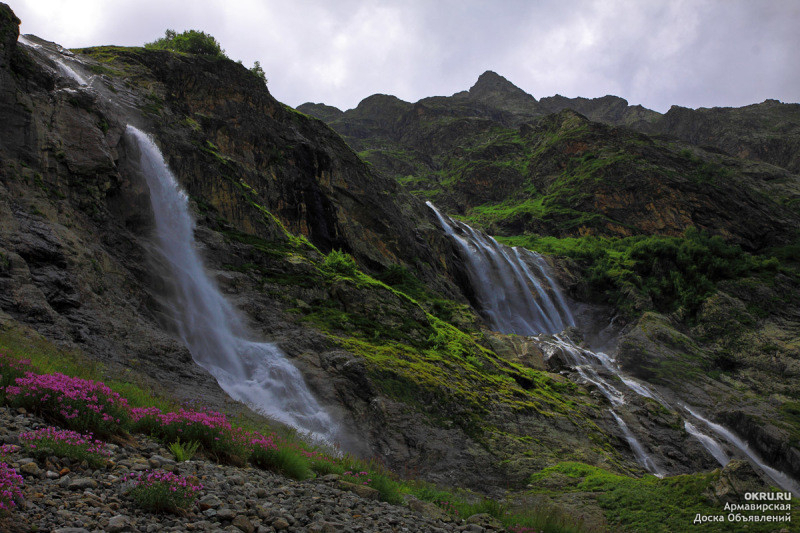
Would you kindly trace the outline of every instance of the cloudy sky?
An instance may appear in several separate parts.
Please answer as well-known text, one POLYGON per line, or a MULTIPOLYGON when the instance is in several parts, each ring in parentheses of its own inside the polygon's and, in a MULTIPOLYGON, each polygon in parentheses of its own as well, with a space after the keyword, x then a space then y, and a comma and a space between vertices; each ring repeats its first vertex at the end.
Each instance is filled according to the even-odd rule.
POLYGON ((21 30, 72 48, 106 44, 137 45, 160 38, 166 28, 203 30, 215 36, 232 59, 240 59, 248 66, 259 59, 268 77, 270 90, 280 100, 293 106, 309 101, 326 103, 345 109, 353 107, 364 97, 377 93, 392 94, 410 102, 431 95, 448 95, 469 88, 484 70, 496 71, 537 98, 554 95, 596 97, 611 93, 662 112, 674 104, 690 107, 741 106, 771 98, 800 103, 800 0, 129 0, 5 0, 22 20, 21 30))

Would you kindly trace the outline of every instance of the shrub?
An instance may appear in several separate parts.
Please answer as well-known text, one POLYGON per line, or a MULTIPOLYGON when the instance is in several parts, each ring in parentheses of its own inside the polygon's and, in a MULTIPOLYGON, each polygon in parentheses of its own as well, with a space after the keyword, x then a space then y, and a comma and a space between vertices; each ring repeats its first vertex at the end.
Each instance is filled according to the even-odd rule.
POLYGON ((148 434, 164 443, 172 443, 182 438, 186 441, 196 441, 205 452, 215 455, 218 460, 236 462, 237 457, 246 458, 250 435, 239 428, 234 429, 224 414, 212 411, 197 411, 181 409, 176 412, 162 413, 158 408, 133 408, 131 412, 133 423, 132 427, 134 431, 148 434))
POLYGON ((17 378, 23 377, 30 368, 30 360, 18 360, 10 356, 4 352, 0 352, 0 404, 6 403, 6 388, 15 383, 17 378))
POLYGON ((169 449, 173 454, 178 462, 182 462, 190 460, 196 453, 200 445, 198 441, 187 442, 182 444, 179 439, 176 441, 169 445, 169 449))
MULTIPOLYGON (((400 495, 398 483, 389 478, 388 473, 384 473, 382 467, 377 468, 370 468, 370 471, 361 471, 357 472, 351 471, 346 471, 342 474, 342 478, 347 482, 369 486, 379 492, 381 500, 394 504, 398 504, 402 502, 402 498, 400 495)), ((374 463, 370 466, 376 466, 374 463)))
POLYGON ((259 61, 255 61, 253 67, 248 70, 259 79, 266 85, 267 83, 267 79, 264 71, 261 66, 259 61))
POLYGON ((0 463, 0 516, 7 514, 22 501, 23 497, 22 491, 23 483, 23 478, 12 467, 5 463, 0 463))
POLYGON ((203 486, 192 479, 169 472, 155 470, 129 474, 122 480, 132 482, 133 486, 127 493, 140 507, 154 512, 162 511, 178 513, 189 509, 194 503, 203 486))
POLYGON ((63 426, 72 429, 91 432, 100 437, 106 437, 123 432, 130 419, 127 401, 104 384, 100 382, 68 376, 59 373, 38 375, 28 371, 24 377, 17 378, 15 385, 6 387, 7 399, 12 405, 21 406, 63 426))
POLYGON ((358 269, 354 259, 351 255, 338 250, 332 250, 325 258, 323 262, 323 269, 335 274, 338 274, 351 277, 355 275, 358 269))
POLYGON ((303 454, 308 460, 310 469, 318 476, 323 476, 329 474, 341 474, 345 469, 338 461, 331 457, 320 452, 304 451, 303 454))
POLYGON ((214 37, 202 31, 194 30, 188 30, 179 34, 168 28, 165 32, 165 36, 153 42, 145 44, 145 48, 170 50, 178 52, 219 57, 226 57, 220 45, 214 37))
POLYGON ((279 446, 274 435, 258 436, 251 440, 251 449, 248 461, 255 466, 282 474, 291 478, 300 480, 312 477, 313 473, 309 466, 308 460, 298 451, 285 444, 279 446))
POLYGON ((81 461, 85 460, 94 467, 104 465, 111 455, 105 442, 98 440, 93 440, 91 434, 81 434, 74 431, 59 429, 51 427, 47 427, 32 432, 24 433, 19 436, 21 446, 37 458, 44 458, 52 455, 81 461))

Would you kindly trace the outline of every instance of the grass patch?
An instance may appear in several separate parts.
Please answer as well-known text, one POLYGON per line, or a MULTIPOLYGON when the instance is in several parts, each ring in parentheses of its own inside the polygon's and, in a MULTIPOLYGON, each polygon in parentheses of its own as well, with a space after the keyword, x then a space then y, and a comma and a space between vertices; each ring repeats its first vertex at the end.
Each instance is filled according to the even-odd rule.
POLYGON ((691 317, 697 311, 702 303, 716 291, 717 283, 726 280, 737 279, 753 274, 775 272, 780 262, 774 258, 753 255, 743 251, 738 245, 728 244, 719 236, 711 236, 692 227, 681 237, 651 235, 620 238, 587 236, 562 238, 525 236, 511 237, 497 237, 500 241, 513 246, 523 246, 535 251, 569 257, 577 261, 582 268, 583 280, 589 297, 595 300, 608 302, 630 315, 635 315, 644 310, 654 309, 660 312, 671 312, 683 307, 691 317), (639 301, 630 297, 631 293, 640 295, 639 301), (638 307, 643 300, 649 302, 644 308, 638 307))
MULTIPOLYGON (((535 492, 546 493, 555 485, 560 487, 559 492, 591 493, 599 508, 603 509, 606 518, 611 526, 628 531, 644 531, 656 533, 693 530, 693 521, 696 515, 728 515, 723 504, 711 504, 706 495, 719 478, 719 471, 667 477, 662 479, 647 474, 642 479, 613 474, 603 469, 579 463, 560 463, 532 476, 530 480, 535 492)), ((742 523, 727 522, 704 524, 702 531, 741 531, 742 523)), ((776 523, 748 523, 748 531, 774 531, 776 523)))

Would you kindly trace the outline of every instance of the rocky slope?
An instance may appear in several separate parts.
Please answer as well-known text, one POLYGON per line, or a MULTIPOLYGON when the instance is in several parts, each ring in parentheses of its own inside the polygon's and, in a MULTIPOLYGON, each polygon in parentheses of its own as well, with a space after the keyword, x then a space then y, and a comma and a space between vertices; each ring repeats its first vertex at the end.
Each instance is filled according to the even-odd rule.
MULTIPOLYGON (((472 520, 454 520, 429 503, 410 498, 405 507, 378 501, 369 488, 346 483, 335 474, 307 481, 295 481, 261 469, 219 465, 202 459, 176 463, 171 453, 156 442, 143 437, 131 437, 126 443, 108 445, 112 455, 107 465, 97 468, 74 460, 53 457, 42 461, 29 457, 20 448, 4 457, 9 464, 23 473, 25 499, 10 517, 0 517, 0 527, 7 532, 49 531, 78 533, 93 531, 234 531, 248 533, 263 533, 279 531, 300 531, 312 533, 409 531, 430 532, 460 531, 477 532, 503 530, 499 527, 483 527, 495 522, 489 517, 476 515, 472 520), (126 493, 131 484, 125 482, 125 476, 151 470, 165 471, 196 480, 204 487, 187 512, 178 514, 156 513, 140 508, 126 493)), ((43 420, 2 407, 0 411, 0 441, 14 445, 19 444, 19 435, 48 425, 43 420)))
MULTIPOLYGON (((545 372, 541 354, 521 357, 514 342, 501 337, 488 344, 479 318, 467 303, 462 261, 427 207, 392 180, 371 170, 323 123, 287 108, 272 98, 261 80, 233 61, 152 50, 108 47, 69 51, 31 36, 18 44, 16 19, 4 8, 2 85, 7 97, 0 102, 2 169, 0 176, 0 335, 6 345, 41 336, 66 348, 83 352, 120 376, 131 368, 155 385, 182 398, 202 397, 213 408, 237 410, 208 373, 196 365, 172 329, 164 301, 172 288, 162 275, 163 267, 151 252, 153 224, 146 185, 123 132, 128 122, 152 133, 188 196, 197 219, 196 238, 207 266, 230 301, 245 314, 254 338, 275 341, 302 371, 309 385, 346 428, 345 448, 360 454, 378 456, 400 472, 419 475, 435 481, 479 486, 487 490, 524 481, 531 472, 568 457, 626 472, 640 471, 602 401, 557 374, 545 372), (328 264, 326 254, 333 249, 351 253, 360 269, 343 272, 328 264)), ((678 451, 686 437, 671 427, 672 421, 654 412, 652 422, 678 451)), ((709 463, 696 449, 680 468, 709 463)))
POLYGON ((697 405, 747 438, 765 457, 788 472, 798 473, 797 423, 793 399, 797 394, 800 279, 797 270, 800 182, 793 158, 799 105, 768 102, 738 109, 685 110, 674 108, 664 116, 610 96, 598 99, 534 98, 489 71, 467 92, 408 103, 389 96, 370 96, 355 109, 342 112, 307 103, 298 109, 322 117, 379 170, 406 185, 413 193, 511 243, 550 253, 562 267, 561 279, 576 299, 614 305, 622 314, 617 324, 628 322, 620 341, 619 358, 625 370, 661 386, 665 395, 697 405))

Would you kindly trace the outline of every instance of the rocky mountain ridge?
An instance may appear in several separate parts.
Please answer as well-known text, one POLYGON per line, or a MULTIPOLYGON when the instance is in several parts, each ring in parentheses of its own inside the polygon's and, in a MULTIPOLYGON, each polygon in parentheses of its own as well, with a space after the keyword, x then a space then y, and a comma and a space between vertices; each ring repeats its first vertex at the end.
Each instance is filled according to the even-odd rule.
MULTIPOLYGON (((274 340, 302 371, 313 392, 344 422, 352 452, 379 456, 396 469, 422 472, 430 480, 489 487, 522 482, 527 474, 566 452, 625 471, 638 469, 632 454, 616 451, 623 437, 615 432, 613 419, 582 389, 543 369, 540 354, 533 368, 521 362, 512 343, 500 337, 489 348, 476 313, 467 305, 461 261, 430 210, 390 179, 373 173, 329 128, 276 102, 261 81, 232 61, 153 50, 107 47, 70 51, 31 36, 18 43, 15 18, 7 16, 3 28, 3 85, 8 97, 1 104, 3 158, 0 221, 0 317, 4 339, 40 335, 67 348, 81 351, 114 371, 136 370, 157 386, 181 398, 194 397, 199 389, 211 408, 236 409, 207 372, 195 364, 170 325, 164 299, 175 289, 161 276, 163 268, 150 252, 153 227, 147 189, 122 133, 128 122, 152 133, 190 200, 197 219, 196 237, 209 270, 229 300, 244 313, 255 338, 274 340), (354 271, 327 265, 331 248, 350 253, 355 258, 354 271), (574 406, 566 393, 584 398, 574 406), (604 436, 597 423, 612 431, 604 436)), ((655 424, 670 432, 668 419, 655 413, 655 424)))
MULTIPOLYGON (((760 451, 793 472, 797 455, 793 417, 780 406, 795 395, 792 385, 798 362, 797 340, 800 309, 793 303, 800 294, 796 270, 800 198, 800 181, 793 160, 799 105, 771 101, 738 109, 686 110, 675 108, 663 116, 610 96, 598 99, 533 98, 494 73, 485 73, 471 91, 409 103, 382 94, 364 99, 365 105, 340 113, 327 107, 324 119, 376 168, 448 212, 510 243, 549 253, 571 274, 561 278, 576 299, 613 304, 629 321, 620 340, 619 357, 623 368, 652 383, 661 383, 687 401, 699 401, 759 447, 760 451), (725 282, 677 280, 686 272, 697 272, 707 260, 730 266, 739 252, 783 265, 773 272, 724 274, 725 282), (709 259, 687 251, 710 236, 709 259), (739 399, 742 389, 752 395, 746 402, 739 399), (705 283, 702 295, 691 293, 705 283), (735 246, 723 253, 721 243, 735 246)), ((314 115, 318 105, 304 104, 298 109, 314 115)))
MULTIPOLYGON (((476 487, 494 494, 525 486, 533 473, 569 459, 630 476, 643 472, 599 389, 580 379, 563 357, 547 357, 537 341, 488 331, 471 302, 463 257, 419 196, 440 198, 452 214, 493 194, 497 204, 515 192, 550 196, 519 219, 488 213, 485 228, 542 228, 555 234, 627 235, 665 229, 678 234, 688 218, 755 250, 758 236, 772 233, 769 245, 784 245, 796 217, 793 173, 760 163, 732 162, 725 156, 593 122, 571 111, 536 118, 544 105, 495 76, 486 76, 471 92, 409 104, 383 94, 369 98, 341 126, 344 140, 325 124, 276 102, 260 79, 230 60, 139 48, 101 47, 69 51, 32 36, 18 40, 17 20, 6 6, 0 6, 0 79, 4 93, 0 109, 0 344, 42 342, 83 353, 121 376, 129 372, 181 399, 201 397, 211 408, 237 410, 208 373, 196 364, 169 322, 166 301, 173 289, 152 249, 153 222, 148 190, 123 131, 129 123, 151 133, 188 197, 196 220, 195 237, 206 266, 229 301, 242 311, 255 338, 275 342, 301 371, 313 392, 347 428, 346 449, 383 460, 400 474, 420 476, 433 482, 476 487), (572 181, 610 187, 595 178, 597 160, 603 177, 614 178, 622 168, 622 189, 635 189, 643 168, 653 170, 652 184, 669 177, 652 206, 642 201, 638 221, 658 213, 662 219, 639 226, 610 212, 636 196, 630 192, 612 202, 595 202, 584 192, 569 196, 572 181), (718 199, 720 167, 747 191, 743 197, 718 199), (680 193, 694 193, 692 210, 680 207, 680 193), (534 174, 539 182, 519 182, 534 174)), ((627 328, 621 353, 631 369, 669 388, 698 387, 701 407, 712 411, 730 402, 729 420, 758 438, 760 450, 787 472, 799 472, 791 410, 782 412, 779 401, 794 394, 796 313, 791 301, 775 314, 775 298, 792 297, 797 285, 783 272, 771 289, 736 278, 731 289, 704 304, 709 319, 696 325, 709 337, 699 346, 678 315, 652 313, 627 328), (751 353, 771 341, 776 355, 751 361, 726 345, 709 352, 706 345, 719 342, 720 332, 710 327, 735 318, 751 353), (741 409, 732 400, 741 389, 744 377, 768 390, 741 409), (684 378, 729 368, 747 370, 734 378, 684 378), (781 364, 786 378, 769 384, 764 377, 781 364), (767 321, 754 314, 753 301, 767 306, 767 321), (749 296, 730 305, 727 293, 749 296), (728 307, 745 310, 735 317, 724 315, 728 307), (774 423, 761 424, 764 415, 777 413, 774 423), (753 336, 750 319, 764 326, 753 336)), ((623 414, 649 450, 657 450, 673 474, 710 470, 717 463, 682 427, 679 416, 655 402, 636 397, 623 414)), ((554 255, 548 261, 576 298, 581 296, 580 263, 554 255)), ((613 307, 575 304, 598 322, 613 321, 613 307)), ((315 105, 315 109, 335 122, 350 113, 315 105)))

